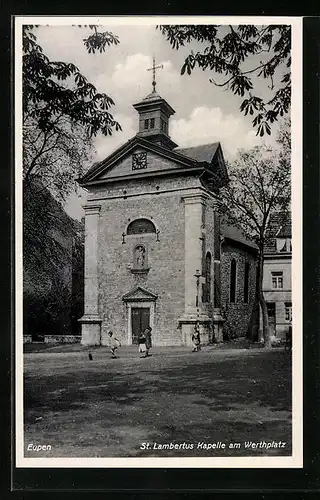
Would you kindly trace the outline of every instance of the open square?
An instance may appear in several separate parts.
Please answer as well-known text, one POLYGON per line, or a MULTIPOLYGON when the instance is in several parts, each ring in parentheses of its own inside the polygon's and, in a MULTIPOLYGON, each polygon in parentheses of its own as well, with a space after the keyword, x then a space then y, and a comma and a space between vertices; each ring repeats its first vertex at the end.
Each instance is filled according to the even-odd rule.
POLYGON ((153 348, 151 358, 141 359, 137 348, 123 347, 118 350, 118 359, 111 359, 107 347, 98 347, 91 350, 93 359, 89 360, 88 349, 78 345, 53 347, 32 345, 27 347, 24 362, 25 379, 24 400, 25 433, 24 440, 25 457, 159 457, 196 456, 200 457, 219 456, 291 456, 291 354, 280 347, 271 350, 215 347, 207 347, 195 354, 189 348, 153 348))

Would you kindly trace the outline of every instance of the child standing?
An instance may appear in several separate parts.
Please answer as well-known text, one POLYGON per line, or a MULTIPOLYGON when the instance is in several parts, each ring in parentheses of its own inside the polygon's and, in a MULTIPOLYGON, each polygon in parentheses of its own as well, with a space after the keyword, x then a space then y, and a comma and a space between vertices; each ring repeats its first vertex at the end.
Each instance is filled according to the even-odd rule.
POLYGON ((115 354, 115 350, 119 347, 121 347, 121 343, 120 342, 117 338, 113 336, 113 332, 110 330, 108 333, 109 338, 108 340, 108 344, 110 348, 111 358, 113 359, 118 357, 115 354))
POLYGON ((152 346, 152 342, 151 335, 152 329, 151 327, 147 327, 144 332, 146 339, 146 357, 149 356, 149 351, 152 346))
POLYGON ((192 352, 196 352, 200 351, 201 347, 200 338, 200 329, 198 324, 197 324, 194 329, 194 332, 192 336, 193 348, 192 352))
POLYGON ((144 354, 143 355, 139 357, 145 357, 147 356, 146 351, 147 351, 146 344, 146 336, 144 331, 142 332, 141 332, 138 338, 139 352, 140 353, 144 354))

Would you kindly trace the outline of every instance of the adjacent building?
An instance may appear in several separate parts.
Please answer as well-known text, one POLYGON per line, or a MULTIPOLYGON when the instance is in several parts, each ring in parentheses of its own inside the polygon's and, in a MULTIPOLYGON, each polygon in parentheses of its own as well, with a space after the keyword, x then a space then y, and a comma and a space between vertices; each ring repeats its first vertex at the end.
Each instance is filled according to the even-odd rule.
POLYGON ((256 269, 258 248, 254 242, 246 237, 241 230, 232 225, 228 224, 226 220, 222 219, 221 226, 221 302, 222 314, 225 319, 224 328, 224 338, 227 340, 234 338, 247 336, 249 323, 251 319, 252 307, 255 298, 256 282, 256 269))
POLYGON ((270 332, 275 337, 280 340, 284 339, 292 323, 292 285, 291 270, 292 252, 291 215, 289 212, 272 214, 270 222, 270 233, 268 241, 265 248, 264 261, 264 267, 263 288, 265 299, 267 303, 270 332))

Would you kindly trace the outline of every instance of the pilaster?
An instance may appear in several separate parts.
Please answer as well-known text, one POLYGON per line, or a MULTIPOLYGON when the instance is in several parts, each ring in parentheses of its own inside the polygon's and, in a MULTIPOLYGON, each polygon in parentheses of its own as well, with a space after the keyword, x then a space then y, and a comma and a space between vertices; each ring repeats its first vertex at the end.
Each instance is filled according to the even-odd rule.
POLYGON ((187 194, 182 197, 185 207, 185 313, 193 315, 197 313, 201 312, 201 287, 202 277, 199 278, 199 288, 197 291, 197 279, 195 276, 197 269, 202 275, 202 222, 203 206, 206 204, 207 196, 202 193, 196 193, 192 194, 187 194), (198 309, 197 306, 197 294, 198 296, 198 309))
POLYGON ((101 318, 99 314, 99 277, 98 272, 99 268, 98 263, 99 256, 98 252, 99 230, 100 205, 87 205, 83 207, 85 211, 85 265, 84 288, 84 316, 79 320, 82 324, 82 338, 81 343, 85 345, 100 345, 101 341, 101 318))
POLYGON ((202 273, 202 243, 203 221, 203 208, 206 204, 207 196, 201 192, 194 192, 181 196, 185 206, 185 309, 184 313, 179 319, 179 323, 181 330, 181 340, 183 345, 191 345, 192 341, 191 338, 196 324, 198 324, 200 329, 200 335, 203 341, 210 324, 210 318, 202 309, 201 295, 202 273), (198 270, 199 277, 195 276, 198 270))

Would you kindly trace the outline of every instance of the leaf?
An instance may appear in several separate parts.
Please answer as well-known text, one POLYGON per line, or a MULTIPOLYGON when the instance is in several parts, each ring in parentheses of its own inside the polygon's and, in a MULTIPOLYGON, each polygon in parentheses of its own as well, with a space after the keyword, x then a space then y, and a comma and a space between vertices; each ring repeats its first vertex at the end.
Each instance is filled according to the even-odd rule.
MULTIPOLYGON (((186 73, 190 75, 195 65, 204 71, 209 71, 215 73, 214 77, 210 77, 209 82, 232 92, 237 96, 246 98, 252 89, 257 88, 259 79, 268 80, 273 93, 271 98, 267 103, 260 97, 252 98, 249 108, 245 99, 241 102, 240 111, 253 116, 254 110, 266 112, 273 108, 273 102, 277 93, 281 88, 279 81, 283 78, 282 84, 290 84, 290 73, 283 75, 283 66, 289 67, 291 63, 291 40, 290 27, 281 25, 255 26, 251 25, 231 26, 221 26, 164 25, 159 28, 172 47, 177 49, 186 44, 197 43, 197 48, 203 42, 203 50, 195 53, 190 50, 181 67, 181 76, 186 73), (263 52, 263 60, 258 64, 252 61, 251 56, 259 54, 263 52)), ((283 104, 278 113, 288 113, 290 106, 290 94, 289 89, 285 89, 276 97, 283 104)), ((264 134, 263 125, 258 132, 264 134)))

